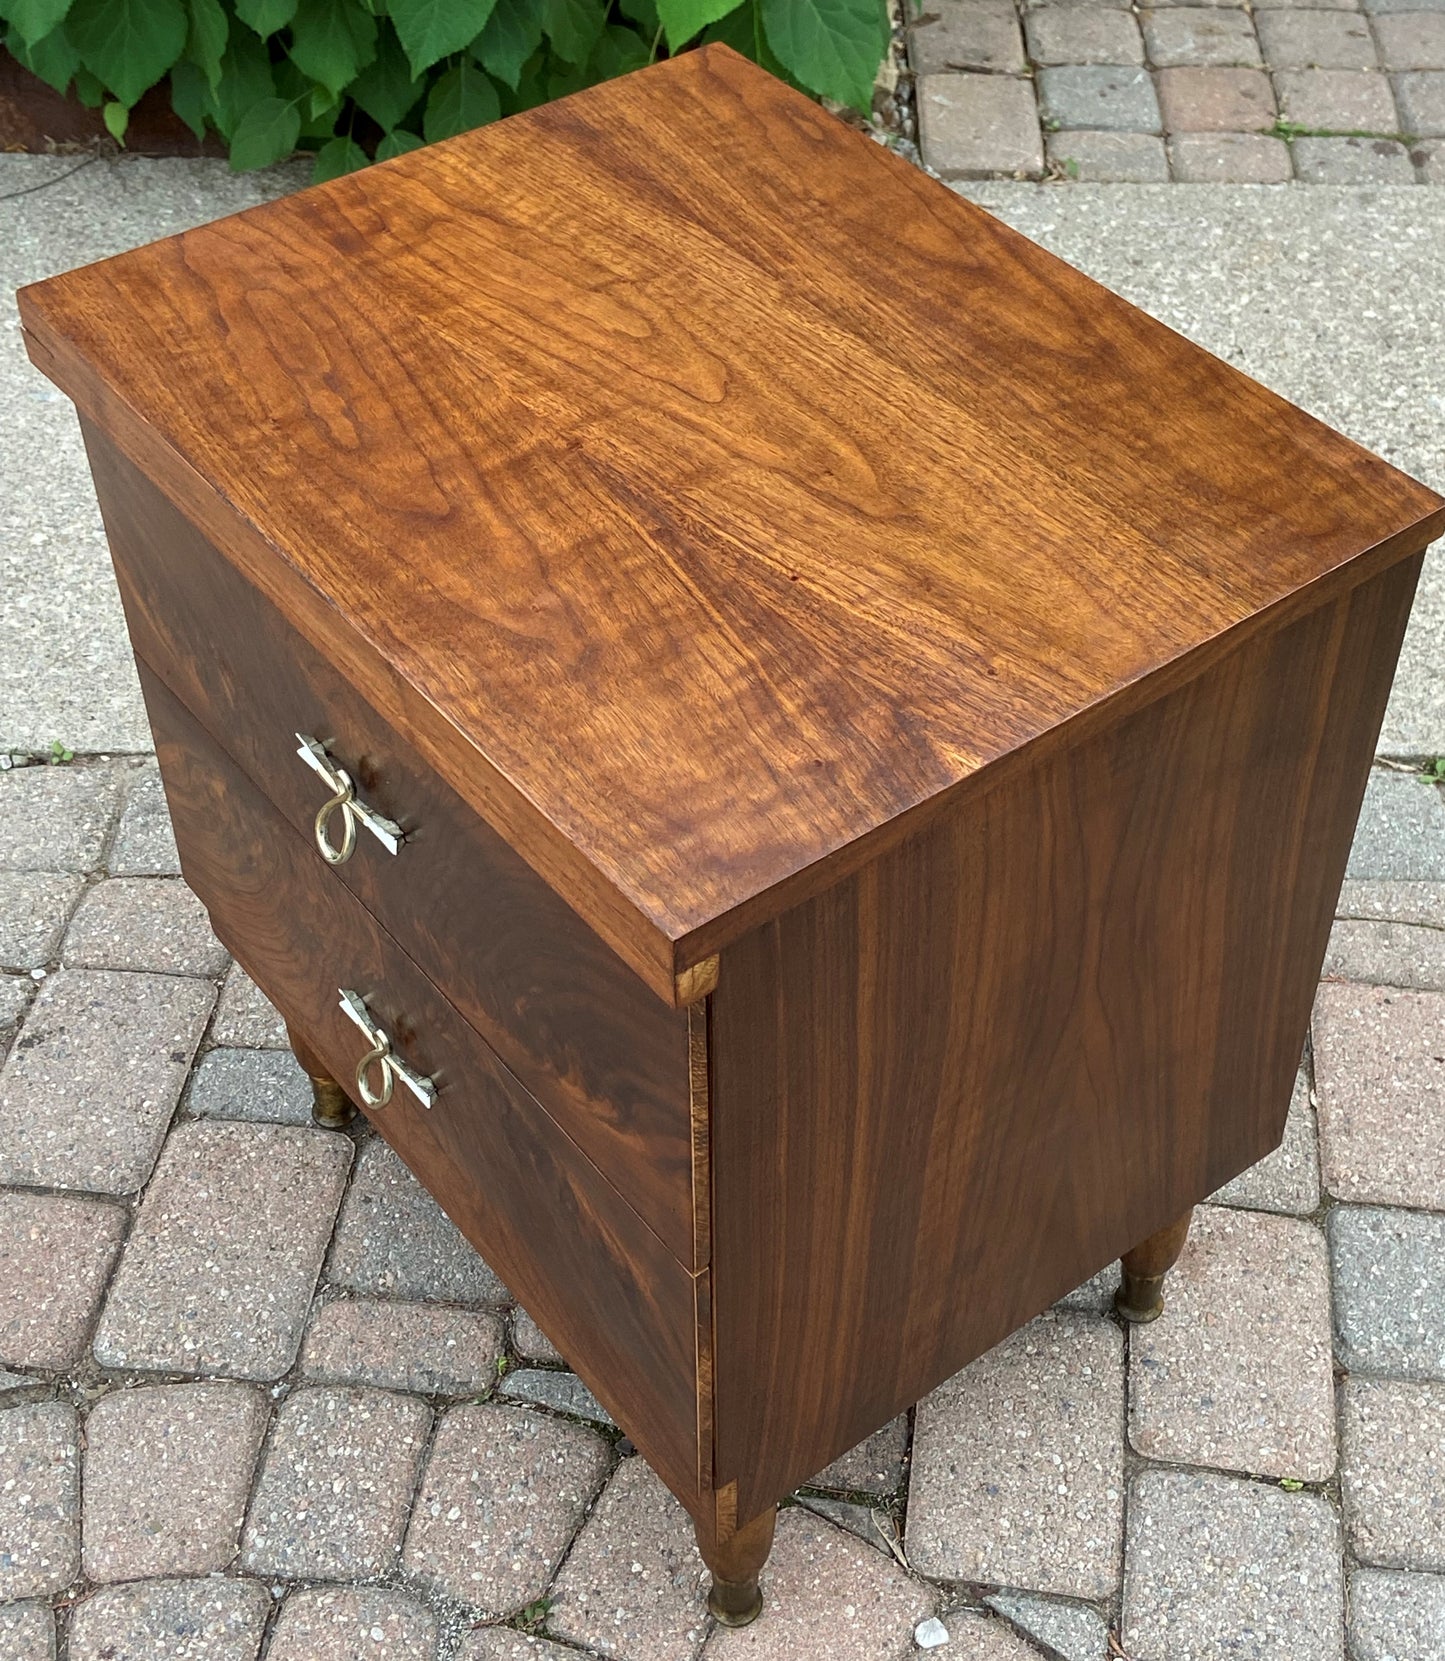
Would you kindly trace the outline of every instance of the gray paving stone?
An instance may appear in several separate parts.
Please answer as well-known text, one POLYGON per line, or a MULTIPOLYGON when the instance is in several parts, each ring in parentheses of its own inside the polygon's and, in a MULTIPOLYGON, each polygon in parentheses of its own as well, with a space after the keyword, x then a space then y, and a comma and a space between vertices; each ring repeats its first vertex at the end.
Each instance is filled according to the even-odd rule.
POLYGON ((60 1372, 84 1353, 97 1308, 128 1221, 124 1208, 102 1201, 73 1197, 0 1191, 0 1363, 60 1372))
POLYGON ((1341 11, 1269 10, 1260 13, 1256 22, 1263 51, 1272 69, 1365 69, 1377 66, 1376 48, 1369 23, 1362 14, 1341 11))
MULTIPOLYGON (((1393 922, 1337 920, 1332 928, 1322 977, 1419 990, 1445 990, 1445 928, 1412 926, 1393 922)), ((1318 141, 1352 143, 1363 141, 1318 141)))
POLYGON ((119 803, 126 771, 120 763, 84 762, 62 767, 36 766, 0 771, 0 870, 16 871, 88 872, 98 868, 119 803))
POLYGON ((1129 12, 1092 6, 1044 5, 1029 9, 1024 20, 1030 58, 1038 65, 1141 65, 1144 61, 1144 50, 1138 22, 1129 12))
POLYGON ((93 1351, 103 1366, 234 1376, 266 1380, 279 1378, 295 1360, 309 1305, 351 1157, 349 1140, 326 1132, 218 1121, 186 1123, 173 1133, 142 1203, 99 1324, 93 1351))
POLYGON ((175 876, 180 874, 180 864, 164 790, 157 766, 153 760, 134 773, 107 861, 107 868, 111 876, 175 876))
POLYGON ((403 1553, 404 1568, 419 1584, 497 1619, 509 1616, 545 1593, 570 1540, 609 1469, 612 1457, 607 1443, 593 1431, 532 1410, 493 1402, 452 1408, 439 1427, 415 1503, 403 1553))
POLYGON ((1314 1224, 1294 1218, 1199 1205, 1183 1254, 1168 1278, 1164 1317, 1131 1332, 1129 1351, 1129 1428, 1134 1448, 1152 1459, 1317 1481, 1332 1475, 1336 1462, 1329 1284, 1324 1238, 1314 1224))
POLYGON ((21 1390, 45 1386, 45 1381, 26 1375, 0 1368, 0 1397, 11 1395, 21 1390))
POLYGON ((36 990, 37 984, 29 975, 13 975, 0 973, 0 1060, 5 1052, 5 1035, 13 1031, 27 1010, 36 990))
POLYGON ((198 1580, 158 1580, 103 1588, 77 1605, 71 1618, 69 1661, 255 1661, 272 1601, 265 1588, 255 1582, 210 1577, 198 1580))
POLYGON ((1132 1661, 1219 1661, 1343 1661, 1343 1586, 1338 1522, 1327 1502, 1313 1493, 1289 1493, 1271 1486, 1214 1474, 1152 1470, 1135 1477, 1131 1490, 1123 1614, 1123 1646, 1132 1661))
POLYGON ((1395 74, 1393 81, 1402 129, 1412 135, 1430 137, 1445 135, 1445 71, 1430 70, 1395 74))
POLYGON ((935 1578, 974 1581, 1089 1598, 1108 1598, 1118 1586, 1123 1520, 1123 1359, 1121 1334, 1113 1322, 1071 1314, 1042 1316, 930 1394, 916 1411, 907 1536, 908 1557, 916 1571, 935 1578))
POLYGON ((182 881, 174 878, 118 878, 96 884, 87 891, 66 932, 62 955, 66 964, 83 968, 145 970, 200 977, 218 977, 230 958, 212 931, 206 909, 182 881))
POLYGON ((211 1033, 213 1043, 227 1047, 285 1049, 289 1047, 283 1018, 237 962, 226 972, 211 1033))
POLYGON ((137 1191, 149 1176, 216 994, 207 982, 159 975, 65 969, 46 979, 0 1075, 0 1182, 84 1189, 119 1195, 137 1191))
POLYGON ((948 1612, 940 1623, 945 1629, 948 1644, 960 1646, 958 1652, 969 1661, 1038 1661, 1039 1650, 1002 1619, 991 1617, 971 1607, 948 1612))
POLYGON ((1225 133, 1264 131, 1274 124, 1275 100, 1269 79, 1262 71, 1250 68, 1182 66, 1160 70, 1156 79, 1164 127, 1172 134, 1199 132, 1225 133))
POLYGON ((1364 11, 1374 15, 1381 15, 1404 12, 1434 12, 1445 10, 1445 0, 1362 0, 1364 11))
POLYGON ((1312 10, 1360 11, 1361 5, 1360 0, 1256 0, 1252 8, 1256 13, 1268 10, 1299 8, 1312 10))
POLYGON ((575 1649, 503 1626, 476 1628, 463 1639, 455 1661, 576 1661, 577 1653, 575 1649))
POLYGON ((202 1057, 190 1078, 184 1102, 188 1110, 199 1117, 228 1119, 305 1126, 311 1124, 312 1096, 308 1079, 289 1051, 225 1048, 212 1050, 202 1057))
POLYGON ((428 1305, 398 1304, 357 1298, 332 1300, 316 1309, 301 1352, 300 1367, 303 1376, 317 1382, 369 1385, 432 1395, 460 1397, 481 1394, 496 1385, 498 1363, 503 1353, 503 1327, 499 1316, 428 1305))
POLYGON ((1254 184, 1288 182, 1293 176, 1290 148, 1283 140, 1260 133, 1221 133, 1178 133, 1169 138, 1168 149, 1174 177, 1177 181, 1192 183, 1231 183, 1254 184))
POLYGON ((510 1371, 497 1382, 497 1395, 509 1400, 548 1408, 571 1416, 609 1425, 614 1421, 583 1382, 568 1371, 523 1368, 510 1371))
POLYGON ((323 1589, 309 1588, 292 1592, 281 1608, 267 1653, 267 1661, 372 1661, 435 1661, 438 1632, 436 1615, 402 1591, 381 1587, 323 1589))
POLYGON ((1327 1227, 1333 1278, 1337 1354, 1342 1366, 1353 1372, 1419 1379, 1445 1379, 1445 1217, 1381 1208, 1338 1206, 1330 1212, 1327 1227))
POLYGON ((1108 1661, 1110 1650, 1107 1625, 1095 1611, 1087 1606, 1018 1593, 998 1593, 986 1598, 987 1604, 1064 1661, 1108 1661))
POLYGON ((709 1627, 705 1601, 709 1575, 696 1547, 693 1527, 685 1511, 641 1458, 623 1458, 584 1526, 550 1592, 554 1602, 547 1616, 548 1631, 607 1656, 627 1657, 627 1661, 693 1661, 709 1627))
POLYGON ((1398 991, 1383 987, 1337 984, 1320 987, 1313 1020, 1324 1183, 1340 1200, 1445 1210, 1445 993, 1398 991))
POLYGON ((849 1492, 880 1494, 894 1493, 902 1483, 904 1461, 907 1450, 908 1429, 906 1416, 901 1415, 818 1472, 807 1485, 849 1492))
POLYGON ((1375 768, 1371 771, 1347 868, 1348 878, 1377 880, 1445 882, 1445 792, 1420 776, 1375 768))
POLYGON ((1048 160, 1053 167, 1070 179, 1086 182, 1108 181, 1138 183, 1160 182, 1168 180, 1169 173, 1164 144, 1160 138, 1144 133, 1070 131, 1048 134, 1046 145, 1048 160))
POLYGON ((1374 30, 1382 63, 1394 70, 1445 70, 1445 11, 1421 11, 1383 15, 1374 22, 1374 30))
POLYGON ((1055 1308, 1062 1311, 1105 1313, 1112 1310, 1120 1279, 1120 1265, 1116 1260, 1056 1303, 1055 1308))
POLYGON ((1380 1379, 1348 1378, 1340 1389, 1341 1485, 1345 1526, 1351 1550, 1364 1563, 1385 1567, 1445 1571, 1445 1385, 1380 1379))
POLYGON ((1148 71, 1133 67, 1087 66, 1065 66, 1040 69, 1037 74, 1040 114, 1046 127, 1057 129, 1121 130, 1158 134, 1161 130, 1160 109, 1148 71))
POLYGON ((0 1653, 10 1661, 55 1661, 55 1633, 53 1616, 49 1607, 38 1602, 0 1606, 0 1653))
POLYGON ((84 887, 84 877, 72 874, 37 872, 0 872, 0 963, 11 969, 26 971, 45 966, 55 960, 66 922, 84 887))
POLYGON ((829 1496, 796 1491, 794 1496, 800 1504, 872 1546, 886 1550, 890 1539, 896 1537, 896 1526, 889 1517, 886 1522, 879 1522, 886 1515, 877 1505, 866 1505, 829 1496))
POLYGON ((384 1141, 368 1141, 358 1161, 355 1178, 343 1206, 328 1269, 329 1280, 347 1289, 413 1301, 432 1299, 465 1304, 509 1303, 509 1292, 384 1141))
POLYGON ((1349 1647, 1355 1661, 1438 1661, 1445 1656, 1445 1577, 1365 1569, 1350 1575, 1349 1647))
POLYGON ((0 1415, 0 1602, 48 1596, 68 1588, 79 1572, 80 1473, 75 1413, 67 1403, 45 1401, 6 1408, 0 1415))
POLYGON ((1412 926, 1445 930, 1445 882, 1381 881, 1346 880, 1335 907, 1337 919, 1391 922, 1412 926))
POLYGON ((1352 137, 1304 137, 1294 140, 1291 147, 1299 180, 1310 184, 1414 184, 1415 174, 1409 152, 1397 140, 1352 137))
POLYGON ((1157 67, 1260 66, 1262 59, 1251 18, 1241 12, 1209 6, 1179 5, 1146 10, 1143 14, 1144 35, 1150 62, 1157 67))
POLYGON ((893 1559, 803 1508, 793 1507, 780 1511, 773 1550, 762 1577, 766 1606, 764 1617, 743 1630, 715 1626, 701 1653, 711 1661, 735 1656, 767 1661, 792 1661, 823 1653, 856 1661, 889 1661, 915 1653, 910 1635, 918 1623, 935 1612, 936 1593, 907 1574, 893 1559))
POLYGON ((1431 185, 1445 184, 1445 140, 1417 141, 1412 144, 1411 155, 1417 166, 1419 182, 1431 185))
POLYGON ((941 0, 923 10, 920 21, 909 29, 910 62, 916 75, 961 70, 979 70, 1020 75, 1026 67, 1018 20, 1012 0, 941 0))
POLYGON ((1283 1140, 1274 1152, 1227 1184, 1212 1197, 1215 1203, 1299 1215, 1312 1213, 1320 1203, 1320 1177, 1318 1143, 1314 1109, 1310 1105, 1308 1079, 1302 1070, 1297 1076, 1291 1098, 1283 1140))
POLYGON ((921 75, 917 82, 917 108, 921 151, 926 164, 943 178, 979 178, 998 173, 1037 178, 1044 166, 1043 144, 1032 82, 1000 76, 952 73, 921 75))
POLYGON ((267 1404, 257 1390, 237 1383, 207 1382, 114 1390, 94 1404, 86 1424, 82 1561, 86 1578, 99 1583, 165 1576, 207 1574, 227 1567, 235 1556, 257 1455, 268 1414, 267 1404))
POLYGON ((565 1364, 565 1359, 527 1312, 518 1307, 513 1316, 512 1341, 517 1354, 527 1361, 565 1364))
POLYGON ((252 1574, 290 1579, 361 1579, 389 1573, 395 1565, 431 1423, 430 1409, 413 1398, 379 1390, 348 1387, 307 1387, 292 1394, 279 1409, 245 1527, 241 1564, 252 1574))
POLYGON ((1401 129, 1388 78, 1378 70, 1309 69, 1278 72, 1274 78, 1281 117, 1292 124, 1339 133, 1366 133, 1389 135, 1401 129))

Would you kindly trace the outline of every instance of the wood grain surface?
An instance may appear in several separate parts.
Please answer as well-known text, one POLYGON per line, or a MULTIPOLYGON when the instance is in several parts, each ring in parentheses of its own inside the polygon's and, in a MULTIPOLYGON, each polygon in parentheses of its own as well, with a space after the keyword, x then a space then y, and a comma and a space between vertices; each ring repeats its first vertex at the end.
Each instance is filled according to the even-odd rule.
POLYGON ((1280 626, 1423 546, 1445 523, 1439 498, 1104 290, 726 49, 717 46, 23 291, 20 303, 32 355, 447 780, 665 998, 684 969, 927 825, 949 802, 1093 734, 1206 669, 1252 631, 1280 626))
POLYGON ((366 1041, 337 1006, 340 987, 359 991, 404 1058, 439 1084, 436 1105, 424 1110, 399 1086, 389 1106, 368 1112, 372 1122, 539 1323, 675 1493, 710 1519, 712 1498, 698 1496, 698 1310, 708 1313, 706 1274, 690 1275, 425 976, 294 832, 143 664, 140 672, 186 879, 207 907, 220 937, 349 1094, 366 1041))
POLYGON ((1279 1143, 1339 886, 1420 562, 1413 558, 1277 634, 1254 641, 1208 675, 1138 713, 1096 742, 1067 751, 725 951, 712 1004, 716 1486, 738 1481, 737 1516, 753 1515, 1125 1251, 1175 1219, 1279 1143))

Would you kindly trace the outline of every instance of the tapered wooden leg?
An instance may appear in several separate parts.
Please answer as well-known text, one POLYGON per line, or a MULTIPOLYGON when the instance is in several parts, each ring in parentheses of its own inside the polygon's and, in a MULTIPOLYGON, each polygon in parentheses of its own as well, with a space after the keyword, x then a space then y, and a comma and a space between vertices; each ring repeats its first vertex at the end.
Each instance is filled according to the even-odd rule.
POLYGON ((771 1507, 721 1540, 700 1525, 697 1529, 699 1549, 713 1576, 707 1600, 710 1613, 723 1624, 736 1627, 748 1625, 759 1615, 763 1606, 759 1575, 772 1547, 776 1518, 776 1507, 771 1507))
POLYGON ((342 1129, 356 1117, 356 1110, 340 1086, 329 1074, 320 1060, 300 1036, 287 1024, 287 1036, 293 1053, 310 1080, 313 1097, 312 1118, 319 1128, 342 1129))
POLYGON ((1128 1321, 1140 1324, 1151 1322, 1164 1312, 1162 1290, 1165 1277, 1180 1255, 1186 1240, 1193 1213, 1192 1208, 1172 1224, 1150 1236, 1125 1254, 1122 1259, 1123 1274, 1115 1300, 1115 1309, 1128 1321))

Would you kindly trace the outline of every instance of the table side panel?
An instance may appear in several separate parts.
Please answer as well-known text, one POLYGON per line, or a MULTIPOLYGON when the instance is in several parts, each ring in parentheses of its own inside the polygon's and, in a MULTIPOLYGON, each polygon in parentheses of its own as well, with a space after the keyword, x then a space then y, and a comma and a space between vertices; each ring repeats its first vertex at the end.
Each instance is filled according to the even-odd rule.
POLYGON ((1337 894, 1421 559, 1414 557, 1275 635, 1255 639, 1204 677, 999 789, 724 952, 712 1006, 716 1483, 738 1479, 740 1517, 762 1508, 1279 1143, 1337 894))

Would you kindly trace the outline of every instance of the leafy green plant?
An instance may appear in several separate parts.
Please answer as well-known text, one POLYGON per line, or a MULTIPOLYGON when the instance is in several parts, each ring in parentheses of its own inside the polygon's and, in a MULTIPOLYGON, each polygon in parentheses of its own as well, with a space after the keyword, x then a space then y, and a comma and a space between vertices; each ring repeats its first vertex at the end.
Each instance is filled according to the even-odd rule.
POLYGON ((299 148, 315 151, 315 179, 328 179, 621 74, 701 41, 722 40, 804 89, 865 111, 889 35, 885 0, 0 0, 4 46, 41 80, 101 111, 107 130, 123 143, 132 107, 146 90, 168 77, 172 107, 198 137, 219 132, 238 172, 271 164, 299 148))

